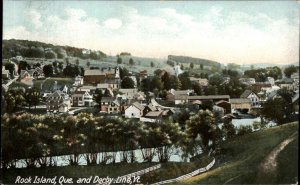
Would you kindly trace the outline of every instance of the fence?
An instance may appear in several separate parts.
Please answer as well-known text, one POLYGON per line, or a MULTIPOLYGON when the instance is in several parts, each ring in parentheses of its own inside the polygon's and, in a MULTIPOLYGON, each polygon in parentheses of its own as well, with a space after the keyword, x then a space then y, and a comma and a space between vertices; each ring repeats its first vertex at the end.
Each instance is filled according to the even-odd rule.
POLYGON ((132 173, 119 177, 120 178, 126 177, 139 176, 150 172, 158 169, 161 168, 161 164, 156 164, 158 165, 155 165, 145 169, 132 173))
POLYGON ((207 166, 196 170, 190 173, 180 176, 176 178, 163 181, 158 182, 151 185, 158 185, 174 182, 185 179, 190 178, 193 176, 194 176, 207 171, 215 164, 215 157, 207 166))

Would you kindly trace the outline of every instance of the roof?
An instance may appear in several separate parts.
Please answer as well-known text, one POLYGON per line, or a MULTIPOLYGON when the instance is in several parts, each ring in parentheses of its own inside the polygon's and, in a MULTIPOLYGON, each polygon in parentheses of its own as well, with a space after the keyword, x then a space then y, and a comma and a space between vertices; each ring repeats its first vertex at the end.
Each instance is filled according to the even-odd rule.
POLYGON ((119 89, 119 93, 120 92, 124 94, 131 93, 137 93, 138 91, 138 89, 132 88, 130 89, 119 89))
POLYGON ((250 90, 246 90, 241 94, 240 98, 246 98, 252 93, 254 93, 250 90))
POLYGON ((93 69, 95 70, 85 70, 84 75, 84 76, 88 76, 101 75, 106 75, 106 72, 104 72, 98 69, 93 69))
POLYGON ((251 103, 251 100, 246 98, 232 98, 234 99, 230 99, 230 103, 232 104, 245 103, 251 103))
POLYGON ((224 99, 228 99, 231 97, 228 95, 216 95, 200 96, 195 96, 179 95, 175 95, 175 100, 211 100, 224 99))
POLYGON ((103 84, 97 84, 97 88, 101 89, 105 89, 109 88, 109 84, 105 83, 101 83, 103 84))
POLYGON ((96 89, 98 87, 94 86, 82 86, 77 89, 96 89))
POLYGON ((294 103, 299 100, 299 90, 298 90, 295 95, 294 95, 292 99, 292 103, 294 103))
POLYGON ((294 81, 294 79, 290 78, 284 78, 280 80, 279 83, 281 83, 292 84, 294 81))
POLYGON ((147 107, 152 111, 156 111, 157 109, 151 104, 150 103, 147 107))
POLYGON ((101 100, 101 102, 112 102, 116 99, 113 97, 102 97, 101 100))
POLYGON ((162 115, 163 111, 151 111, 149 112, 144 116, 149 117, 160 117, 158 116, 162 115))
POLYGON ((131 104, 140 110, 144 110, 145 107, 139 103, 137 102, 133 102, 135 103, 131 104))
POLYGON ((215 103, 217 105, 221 103, 226 103, 230 104, 230 102, 223 100, 221 100, 215 103))

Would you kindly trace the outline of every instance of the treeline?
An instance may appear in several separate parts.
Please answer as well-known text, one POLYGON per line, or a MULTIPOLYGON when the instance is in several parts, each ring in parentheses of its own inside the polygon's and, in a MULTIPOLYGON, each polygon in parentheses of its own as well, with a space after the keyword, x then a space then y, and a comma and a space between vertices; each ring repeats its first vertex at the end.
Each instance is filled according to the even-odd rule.
POLYGON ((2 164, 3 168, 15 168, 17 159, 25 159, 26 167, 38 167, 55 166, 56 162, 53 156, 64 155, 68 155, 69 165, 78 165, 79 161, 79 155, 84 154, 88 165, 95 164, 107 164, 108 159, 115 163, 116 161, 116 154, 121 152, 121 162, 135 162, 135 158, 133 150, 137 149, 141 150, 142 156, 145 162, 152 162, 154 155, 158 156, 160 162, 167 162, 172 154, 172 149, 174 146, 181 147, 185 155, 194 154, 199 146, 204 152, 215 146, 224 138, 234 137, 236 133, 235 129, 230 122, 225 122, 225 126, 221 129, 217 127, 213 113, 208 110, 201 110, 189 114, 184 117, 180 116, 177 118, 184 122, 184 127, 180 126, 176 121, 167 120, 163 122, 147 124, 133 119, 98 117, 86 113, 82 113, 76 116, 64 115, 57 116, 53 115, 34 115, 26 113, 19 115, 12 114, 12 115, 5 114, 1 119, 2 141, 2 164))
POLYGON ((96 60, 101 58, 106 57, 106 54, 101 51, 90 51, 86 53, 82 53, 85 49, 67 46, 58 46, 41 42, 24 40, 18 40, 12 39, 10 40, 3 40, 2 47, 2 57, 7 59, 10 58, 18 56, 26 57, 31 58, 37 58, 56 59, 54 58, 62 59, 68 57, 77 57, 83 59, 92 59, 96 60))

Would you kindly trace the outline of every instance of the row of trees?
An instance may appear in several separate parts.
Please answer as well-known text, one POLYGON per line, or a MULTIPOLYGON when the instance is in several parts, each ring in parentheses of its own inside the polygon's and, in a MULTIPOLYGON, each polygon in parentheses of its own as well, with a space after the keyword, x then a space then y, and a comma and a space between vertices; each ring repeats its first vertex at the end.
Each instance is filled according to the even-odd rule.
POLYGON ((10 40, 4 40, 3 43, 3 57, 5 58, 9 58, 19 56, 34 58, 42 58, 53 59, 57 58, 62 59, 68 57, 68 56, 77 57, 84 59, 92 59, 97 60, 107 56, 103 52, 99 51, 90 51, 86 53, 82 53, 84 49, 67 46, 55 46, 51 44, 42 43, 42 42, 23 40, 16 40, 12 39, 10 40))
POLYGON ((2 125, 1 125, 3 146, 2 144, 2 163, 4 168, 15 167, 17 159, 25 159, 27 167, 46 166, 56 166, 57 162, 53 156, 62 155, 68 155, 67 159, 70 165, 78 165, 80 154, 84 154, 87 164, 107 164, 108 160, 115 164, 117 152, 121 154, 121 162, 133 162, 136 160, 133 150, 140 149, 145 162, 150 162, 156 154, 160 162, 164 162, 168 161, 172 153, 174 146, 182 148, 186 156, 197 153, 197 148, 201 147, 202 150, 207 151, 210 147, 214 147, 221 141, 222 137, 229 137, 228 132, 228 128, 235 128, 231 126, 225 127, 223 131, 217 127, 215 122, 214 115, 208 110, 201 110, 193 114, 186 120, 184 129, 177 123, 167 120, 163 122, 149 124, 140 122, 132 119, 95 117, 92 114, 82 113, 76 116, 32 115, 27 113, 19 115, 9 115, 5 114, 2 118, 2 125), (212 145, 208 144, 212 141, 212 145))
POLYGON ((34 106, 37 106, 40 102, 41 101, 40 92, 38 89, 32 88, 27 88, 24 92, 24 89, 11 89, 7 92, 4 94, 1 95, 4 96, 2 107, 3 112, 12 113, 12 112, 16 112, 20 107, 24 106, 28 106, 29 110, 30 109, 34 106))

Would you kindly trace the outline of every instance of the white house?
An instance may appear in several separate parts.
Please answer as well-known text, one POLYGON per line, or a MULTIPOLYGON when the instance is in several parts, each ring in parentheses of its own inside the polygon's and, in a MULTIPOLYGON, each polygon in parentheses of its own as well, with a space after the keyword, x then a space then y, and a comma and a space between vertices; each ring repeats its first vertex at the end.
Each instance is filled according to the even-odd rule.
POLYGON ((135 102, 125 109, 125 118, 138 118, 142 117, 144 108, 145 108, 144 106, 137 102, 135 102))
POLYGON ((251 106, 254 107, 260 107, 260 99, 258 95, 252 91, 250 90, 245 90, 240 97, 241 98, 245 98, 250 99, 251 103, 251 106))
POLYGON ((54 112, 67 112, 69 109, 71 105, 69 96, 66 94, 58 90, 53 93, 49 95, 48 94, 47 102, 47 106, 46 104, 47 110, 47 111, 54 112))
POLYGON ((181 70, 181 66, 180 65, 175 65, 174 67, 176 77, 177 76, 183 73, 185 71, 181 70))
POLYGON ((83 85, 83 77, 79 75, 75 77, 75 80, 73 85, 76 86, 83 85))
POLYGON ((90 92, 84 91, 86 92, 82 91, 79 91, 75 92, 72 96, 72 106, 76 106, 74 107, 81 106, 89 106, 87 107, 93 106, 93 96, 88 93, 90 92))

